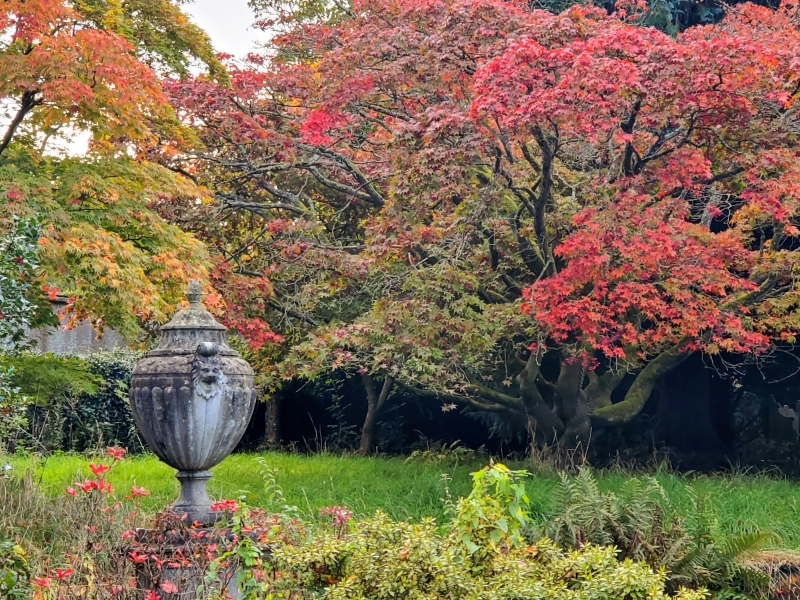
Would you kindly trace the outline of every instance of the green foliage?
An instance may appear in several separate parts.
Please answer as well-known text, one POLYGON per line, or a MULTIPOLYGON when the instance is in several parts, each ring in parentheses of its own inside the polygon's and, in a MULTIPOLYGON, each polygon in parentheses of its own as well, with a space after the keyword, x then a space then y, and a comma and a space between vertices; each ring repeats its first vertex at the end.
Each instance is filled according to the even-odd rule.
POLYGON ((504 464, 497 463, 473 473, 471 494, 457 502, 454 530, 457 537, 463 544, 468 554, 477 562, 487 557, 489 553, 507 545, 520 546, 523 542, 522 530, 528 523, 530 501, 522 480, 530 475, 525 471, 511 471, 504 464))
POLYGON ((141 352, 127 349, 116 349, 112 351, 98 351, 85 358, 89 372, 102 380, 97 389, 69 395, 61 405, 61 412, 64 418, 64 440, 61 448, 79 451, 104 447, 108 445, 124 447, 130 452, 142 450, 142 446, 133 419, 128 396, 128 388, 132 370, 136 362, 141 356, 141 352))
POLYGON ((9 355, 0 355, 0 370, 4 370, 9 385, 16 390, 16 395, 9 394, 9 420, 0 426, 0 431, 6 429, 9 435, 5 438, 15 447, 20 443, 39 449, 59 449, 62 437, 61 430, 64 420, 60 415, 63 405, 71 394, 95 394, 103 382, 103 378, 91 372, 87 363, 80 358, 22 352, 9 355), (20 414, 24 409, 26 414, 20 414), (17 408, 11 409, 12 404, 17 408))
POLYGON ((141 353, 133 350, 118 349, 111 351, 98 351, 84 358, 24 353, 0 357, 0 365, 7 365, 15 371, 10 380, 33 405, 29 433, 36 449, 63 450, 89 450, 111 445, 120 446, 132 451, 141 450, 141 445, 133 419, 127 394, 131 371, 141 353))
POLYGON ((37 315, 37 306, 31 300, 39 269, 37 250, 37 240, 39 236, 39 225, 34 219, 21 219, 14 216, 12 220, 12 226, 8 232, 0 236, 0 343, 15 346, 25 342, 26 330, 37 315))
POLYGON ((0 367, 13 367, 14 371, 11 381, 16 386, 37 405, 46 406, 67 394, 96 393, 103 378, 92 373, 84 360, 76 357, 60 356, 52 354, 26 353, 0 356, 0 367))
POLYGON ((14 543, 0 541, 0 597, 4 600, 22 600, 31 597, 31 589, 29 584, 30 570, 23 548, 14 543))
POLYGON ((449 444, 444 443, 439 447, 429 447, 423 450, 415 450, 407 457, 406 462, 411 462, 418 461, 423 463, 459 465, 459 463, 474 462, 477 456, 477 452, 473 449, 462 446, 459 439, 449 444))
MULTIPOLYGON (((628 560, 618 561, 614 548, 590 546, 574 551, 563 551, 545 539, 535 546, 503 548, 486 545, 484 567, 480 572, 472 569, 472 561, 463 559, 458 538, 440 532, 431 519, 417 523, 393 521, 380 511, 372 518, 360 523, 343 535, 321 532, 298 543, 274 547, 269 566, 281 574, 271 584, 275 598, 295 594, 305 597, 321 597, 333 600, 380 599, 436 599, 491 600, 505 598, 560 599, 666 599, 663 574, 653 572, 647 565, 628 560)), ((680 591, 675 597, 696 600, 704 597, 702 592, 680 591)))
POLYGON ((763 573, 744 564, 744 560, 761 550, 775 538, 772 534, 761 532, 727 534, 719 527, 715 509, 711 505, 707 494, 690 491, 691 506, 682 510, 675 505, 654 477, 634 478, 625 483, 619 493, 601 491, 591 471, 584 469, 573 477, 564 474, 555 494, 557 506, 556 516, 537 528, 539 534, 547 535, 562 547, 579 548, 587 543, 616 546, 622 557, 645 562, 655 569, 666 569, 668 589, 674 590, 681 586, 708 588, 716 598, 739 597, 762 597, 770 582, 763 573))
POLYGON ((15 372, 12 367, 4 368, 0 366, 0 451, 6 450, 4 442, 25 429, 27 422, 26 414, 31 400, 21 393, 19 388, 11 383, 15 372))

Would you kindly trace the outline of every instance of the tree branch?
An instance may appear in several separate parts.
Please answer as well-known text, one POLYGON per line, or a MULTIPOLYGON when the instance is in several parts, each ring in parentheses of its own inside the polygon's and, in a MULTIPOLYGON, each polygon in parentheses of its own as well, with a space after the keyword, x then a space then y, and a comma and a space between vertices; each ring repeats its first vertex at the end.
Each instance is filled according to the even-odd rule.
POLYGON ((35 98, 39 91, 29 91, 23 93, 21 100, 19 109, 11 121, 0 143, 0 155, 8 147, 16 131, 28 113, 36 106, 42 104, 42 100, 35 98))

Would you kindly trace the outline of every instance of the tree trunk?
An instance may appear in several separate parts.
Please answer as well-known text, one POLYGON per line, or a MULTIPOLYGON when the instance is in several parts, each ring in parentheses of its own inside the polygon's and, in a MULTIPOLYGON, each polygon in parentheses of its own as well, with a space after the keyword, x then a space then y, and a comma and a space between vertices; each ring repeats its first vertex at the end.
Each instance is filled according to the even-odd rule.
POLYGON ((586 371, 584 362, 575 358, 562 358, 559 376, 556 385, 556 394, 561 407, 561 417, 565 427, 560 444, 566 449, 574 449, 588 442, 591 432, 591 425, 589 417, 589 408, 582 389, 586 371))
POLYGON ((593 423, 600 425, 628 422, 639 413, 649 398, 653 389, 660 378, 671 371, 691 355, 693 351, 685 351, 685 347, 690 338, 684 338, 672 347, 657 356, 645 366, 635 379, 622 402, 594 410, 592 416, 593 423))
POLYGON ((380 394, 377 393, 374 381, 371 375, 366 373, 362 375, 362 381, 366 392, 367 400, 367 414, 362 429, 360 444, 358 452, 362 455, 366 455, 370 453, 374 447, 374 443, 376 424, 381 411, 387 400, 394 382, 392 377, 386 377, 384 381, 380 394))
POLYGON ((267 447, 271 448, 275 448, 279 447, 281 442, 280 433, 280 420, 282 396, 280 393, 275 393, 268 399, 266 417, 266 429, 265 442, 267 447))
POLYGON ((536 379, 539 373, 539 356, 532 352, 529 357, 524 368, 517 377, 517 381, 524 404, 524 408, 527 418, 527 428, 536 433, 536 443, 541 446, 552 445, 556 443, 565 430, 563 422, 547 404, 544 400, 536 385, 536 379))

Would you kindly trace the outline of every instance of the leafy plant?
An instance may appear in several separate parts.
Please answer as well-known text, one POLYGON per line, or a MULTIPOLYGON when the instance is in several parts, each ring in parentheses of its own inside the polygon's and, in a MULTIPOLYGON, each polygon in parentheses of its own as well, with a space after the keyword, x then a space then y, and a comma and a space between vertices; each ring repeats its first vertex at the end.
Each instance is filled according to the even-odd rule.
POLYGON ((26 341, 27 331, 39 312, 37 304, 31 300, 37 293, 36 285, 41 275, 37 250, 40 223, 32 218, 22 219, 13 215, 9 229, 4 235, 0 229, 0 345, 12 347, 23 347, 26 341))
MULTIPOLYGON (((612 600, 621 599, 662 600, 668 597, 664 590, 664 575, 653 571, 647 565, 629 560, 618 561, 614 548, 589 545, 580 550, 565 552, 545 539, 535 546, 487 547, 482 570, 472 569, 472 561, 463 559, 460 540, 440 532, 432 519, 417 523, 393 521, 380 511, 373 518, 356 524, 348 535, 318 534, 295 544, 275 547, 269 560, 268 590, 276 596, 323 597, 331 600, 392 599, 490 600, 506 598, 546 598, 552 600, 575 598, 612 600)), ((704 597, 703 592, 680 590, 675 598, 698 600, 704 597)))
POLYGON ((18 436, 27 426, 27 411, 31 400, 20 392, 20 388, 13 385, 12 381, 14 374, 13 367, 0 367, 0 451, 7 451, 6 442, 18 436))
MULTIPOLYGON (((8 381, 25 400, 29 407, 26 416, 27 430, 17 426, 15 436, 7 438, 15 443, 21 443, 35 446, 37 450, 42 449, 60 449, 63 437, 62 428, 64 418, 61 414, 61 404, 71 394, 96 393, 103 380, 100 376, 91 373, 86 362, 80 358, 27 352, 21 352, 9 355, 0 355, 0 369, 5 369, 8 381)), ((18 418, 18 426, 22 424, 18 418)))
POLYGON ((429 447, 423 450, 415 450, 407 457, 406 462, 421 462, 427 464, 450 464, 454 466, 458 465, 459 463, 473 461, 477 455, 476 450, 462 446, 459 439, 449 444, 444 443, 439 447, 429 447))
POLYGON ((529 515, 529 500, 522 480, 530 474, 524 471, 514 471, 499 463, 494 463, 473 474, 473 489, 466 498, 459 499, 456 506, 453 528, 454 534, 464 546, 468 554, 477 562, 502 547, 523 545, 523 529, 528 523, 529 515))
POLYGON ((64 418, 62 449, 83 451, 96 449, 109 445, 121 446, 132 452, 141 450, 142 444, 137 432, 131 410, 128 395, 128 387, 133 367, 141 356, 141 352, 125 349, 116 349, 112 351, 97 351, 84 358, 88 372, 102 380, 95 390, 78 390, 67 395, 59 405, 60 411, 64 418))
POLYGON ((645 562, 655 569, 665 569, 668 589, 675 590, 682 586, 709 589, 717 598, 738 597, 762 597, 770 581, 762 572, 746 565, 745 561, 775 538, 771 533, 757 532, 734 535, 726 534, 719 528, 714 509, 707 496, 691 491, 691 509, 684 512, 671 501, 655 477, 630 478, 619 494, 601 491, 593 474, 587 469, 583 469, 575 476, 563 475, 555 494, 557 506, 555 517, 534 528, 538 535, 548 536, 563 548, 580 548, 586 544, 610 545, 618 549, 621 559, 628 558, 645 562))
POLYGON ((30 568, 27 562, 24 549, 16 543, 0 541, 0 597, 4 600, 23 600, 29 598, 31 594, 30 579, 30 568))

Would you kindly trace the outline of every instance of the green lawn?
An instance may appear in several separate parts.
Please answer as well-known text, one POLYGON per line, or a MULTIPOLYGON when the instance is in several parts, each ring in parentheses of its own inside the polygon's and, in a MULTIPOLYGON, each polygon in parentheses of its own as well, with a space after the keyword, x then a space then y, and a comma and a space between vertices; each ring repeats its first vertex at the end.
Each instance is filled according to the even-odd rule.
MULTIPOLYGON (((296 505, 304 515, 314 514, 320 506, 347 505, 359 516, 371 515, 379 507, 396 519, 441 515, 444 490, 441 476, 444 472, 451 478, 450 489, 453 496, 466 495, 470 487, 469 473, 481 467, 480 463, 453 466, 443 463, 406 462, 401 458, 366 458, 325 454, 307 455, 266 453, 233 455, 211 471, 215 473, 210 483, 210 493, 217 498, 237 498, 244 493, 252 505, 266 504, 265 490, 256 459, 261 455, 277 473, 277 480, 289 504, 296 505)), ((677 475, 659 471, 657 477, 671 498, 680 505, 689 505, 688 485, 711 494, 723 529, 733 531, 754 527, 775 532, 783 539, 781 546, 800 550, 800 482, 761 475, 740 474, 713 476, 677 475)), ((162 507, 177 496, 178 486, 171 469, 152 456, 137 456, 125 460, 110 473, 109 479, 119 491, 125 491, 133 484, 148 488, 152 495, 146 499, 146 507, 152 510, 162 507)), ((64 488, 88 474, 88 460, 82 456, 68 454, 39 459, 25 458, 9 458, 16 473, 35 467, 37 479, 49 494, 63 493, 64 488)), ((536 512, 548 512, 552 506, 552 491, 558 480, 558 474, 537 474, 526 484, 536 512)), ((620 471, 609 471, 598 475, 603 489, 617 490, 631 474, 620 471)), ((524 469, 524 464, 516 463, 508 466, 524 469)))

